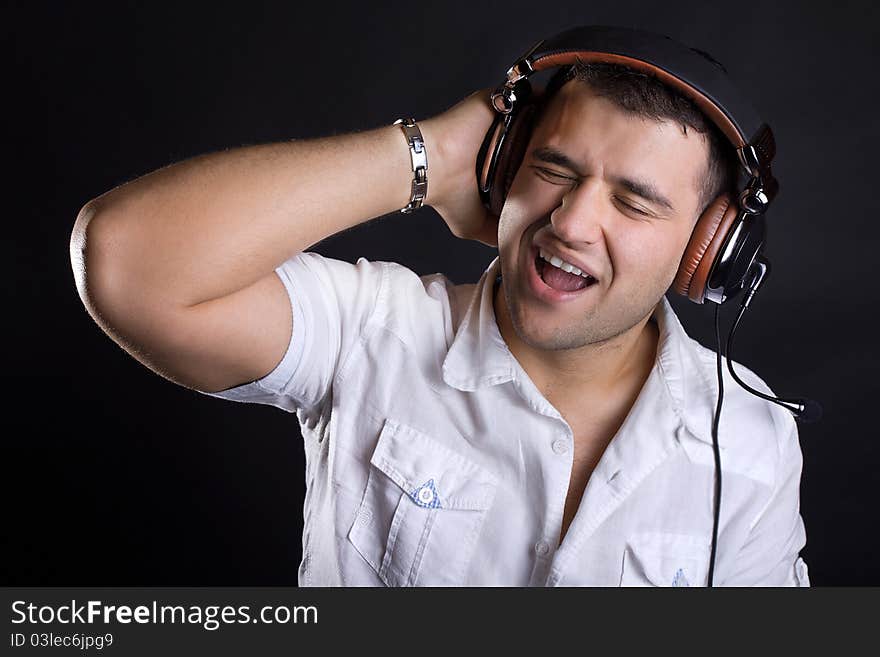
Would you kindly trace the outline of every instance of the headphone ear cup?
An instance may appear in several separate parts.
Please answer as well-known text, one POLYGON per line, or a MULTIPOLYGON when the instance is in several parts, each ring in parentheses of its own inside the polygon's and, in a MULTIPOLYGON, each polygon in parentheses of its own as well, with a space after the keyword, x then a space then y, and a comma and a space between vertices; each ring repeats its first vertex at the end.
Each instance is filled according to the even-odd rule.
POLYGON ((491 211, 492 186, 491 172, 492 158, 499 140, 503 138, 506 118, 503 114, 496 113, 495 119, 486 134, 477 155, 476 166, 477 185, 482 202, 491 211))
POLYGON ((706 297, 706 287, 712 267, 738 214, 739 207, 729 194, 721 194, 709 205, 697 221, 688 244, 685 250, 677 273, 673 283, 673 288, 676 293, 686 297, 695 303, 702 304, 706 297))
POLYGON ((527 146, 529 142, 537 110, 538 104, 531 99, 521 107, 516 109, 514 114, 511 118, 498 155, 498 162, 490 189, 490 210, 494 216, 500 217, 507 195, 523 158, 527 146))

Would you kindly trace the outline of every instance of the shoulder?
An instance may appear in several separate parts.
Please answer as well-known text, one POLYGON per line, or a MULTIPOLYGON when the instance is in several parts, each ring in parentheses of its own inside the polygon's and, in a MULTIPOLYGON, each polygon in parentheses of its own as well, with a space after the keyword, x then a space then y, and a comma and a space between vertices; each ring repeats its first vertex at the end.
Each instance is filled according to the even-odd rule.
POLYGON ((353 263, 348 261, 323 255, 313 251, 303 251, 286 260, 278 269, 279 274, 287 274, 293 277, 310 277, 318 283, 330 287, 348 296, 368 296, 371 289, 378 305, 385 304, 396 307, 405 307, 409 304, 422 302, 429 298, 441 301, 448 297, 447 290, 455 287, 444 274, 439 273, 420 275, 405 265, 392 261, 376 260, 360 257, 353 263))
POLYGON ((384 293, 389 318, 404 316, 409 316, 416 319, 426 313, 430 316, 440 313, 447 314, 454 298, 456 285, 443 273, 419 274, 412 269, 400 263, 387 261, 381 263, 385 269, 385 286, 384 293))
POLYGON ((370 326, 380 327, 396 335, 400 340, 415 347, 419 337, 431 332, 425 330, 426 326, 435 327, 448 346, 454 337, 477 288, 477 283, 456 284, 442 272, 420 274, 404 264, 392 261, 376 260, 360 257, 353 263, 311 251, 304 251, 290 258, 275 270, 292 291, 309 291, 327 301, 331 298, 344 308, 357 308, 360 315, 369 315, 370 326))
MULTIPOLYGON (((731 376, 726 356, 722 360, 723 399, 718 431, 719 444, 728 470, 747 476, 767 486, 773 486, 785 465, 783 456, 799 449, 797 425, 792 413, 778 404, 757 396, 746 390, 731 376)), ((718 399, 717 353, 690 338, 703 382, 703 400, 699 407, 710 410, 702 414, 703 420, 707 422, 704 432, 711 442, 711 425, 718 399)), ((779 397, 769 384, 752 369, 733 359, 732 364, 737 376, 750 387, 769 396, 779 397)))
POLYGON ((376 297, 376 305, 373 323, 378 325, 386 332, 392 334, 414 351, 435 350, 449 348, 477 286, 473 283, 456 284, 443 272, 420 274, 404 264, 391 261, 370 261, 363 257, 358 259, 356 267, 369 268, 381 268, 381 285, 376 297))

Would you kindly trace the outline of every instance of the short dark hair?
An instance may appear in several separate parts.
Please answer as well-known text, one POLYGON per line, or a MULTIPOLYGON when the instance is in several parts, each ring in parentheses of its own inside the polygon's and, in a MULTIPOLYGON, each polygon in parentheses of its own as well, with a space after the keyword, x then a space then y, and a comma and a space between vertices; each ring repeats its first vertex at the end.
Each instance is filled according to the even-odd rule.
POLYGON ((535 125, 537 125, 550 100, 563 85, 574 79, 589 86, 594 93, 608 99, 627 112, 659 121, 668 119, 677 122, 685 135, 688 127, 707 137, 709 148, 707 168, 698 185, 699 196, 698 217, 719 194, 726 192, 736 199, 740 165, 732 144, 721 131, 697 106, 692 100, 652 75, 620 64, 599 62, 583 62, 577 59, 576 63, 559 68, 547 83, 542 103, 538 109, 535 125))

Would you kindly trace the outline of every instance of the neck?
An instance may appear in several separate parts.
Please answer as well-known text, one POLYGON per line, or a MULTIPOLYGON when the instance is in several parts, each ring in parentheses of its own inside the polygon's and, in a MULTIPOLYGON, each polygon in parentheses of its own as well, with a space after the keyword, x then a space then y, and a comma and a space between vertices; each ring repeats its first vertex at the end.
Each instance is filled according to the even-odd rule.
POLYGON ((614 399, 627 398, 641 389, 655 364, 659 335, 659 329, 650 314, 630 329, 602 343, 588 344, 575 349, 559 350, 546 350, 538 349, 522 341, 514 329, 501 285, 496 281, 493 304, 499 329, 509 349, 536 386, 557 409, 568 408, 575 409, 583 405, 584 398, 601 399, 614 399))

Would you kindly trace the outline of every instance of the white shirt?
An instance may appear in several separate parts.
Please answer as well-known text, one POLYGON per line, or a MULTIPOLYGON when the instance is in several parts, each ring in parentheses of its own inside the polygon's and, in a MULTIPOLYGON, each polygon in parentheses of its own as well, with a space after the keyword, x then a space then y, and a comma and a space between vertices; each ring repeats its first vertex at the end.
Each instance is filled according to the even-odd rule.
MULTIPOLYGON (((493 286, 501 268, 497 256, 475 284, 455 285, 442 273, 422 276, 397 263, 360 259, 354 264, 303 251, 275 269, 290 295, 293 318, 292 340, 281 362, 263 379, 209 395, 241 402, 270 404, 297 415, 304 441, 306 462, 303 555, 298 574, 300 586, 451 585, 484 586, 706 586, 713 524, 714 460, 711 429, 717 397, 716 355, 686 334, 665 295, 652 313, 660 334, 656 362, 630 412, 592 472, 575 517, 559 545, 564 506, 572 468, 573 432, 566 421, 538 390, 501 337, 493 310, 493 286)), ((719 426, 722 496, 714 581, 715 586, 809 586, 807 566, 798 554, 807 540, 798 502, 802 459, 796 423, 788 410, 744 392, 724 367, 724 403, 719 426)), ((772 395, 772 390, 747 367, 734 365, 739 376, 752 387, 772 395)))

